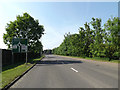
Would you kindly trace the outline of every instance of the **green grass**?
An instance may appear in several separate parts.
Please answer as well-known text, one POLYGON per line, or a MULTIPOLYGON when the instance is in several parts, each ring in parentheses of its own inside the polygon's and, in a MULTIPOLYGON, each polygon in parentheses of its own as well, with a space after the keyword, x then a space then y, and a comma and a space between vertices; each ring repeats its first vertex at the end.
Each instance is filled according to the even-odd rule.
POLYGON ((7 70, 10 69, 14 68, 20 65, 24 64, 24 62, 20 62, 18 63, 6 66, 2 68, 2 72, 7 70))
MULTIPOLYGON (((31 67, 36 63, 42 59, 43 58, 45 57, 43 55, 41 58, 33 59, 30 60, 28 64, 27 62, 27 64, 22 62, 14 64, 15 65, 9 65, 2 68, 2 85, 0 87, 3 88, 11 82, 16 78, 21 75, 27 70, 31 67)), ((0 74, 1 76, 1 72, 0 74)))
POLYGON ((120 60, 113 60, 110 62, 116 63, 120 63, 120 60))
MULTIPOLYGON (((33 64, 28 63, 26 64, 22 64, 17 66, 13 68, 8 69, 2 72, 2 89, 4 87, 14 80, 14 79, 22 74, 24 73, 22 72, 24 72, 32 66, 33 64)), ((12 65, 8 66, 6 67, 12 67, 10 66, 12 65)))
MULTIPOLYGON (((67 57, 80 58, 88 60, 92 60, 96 61, 107 62, 116 63, 120 63, 120 60, 113 60, 109 61, 109 58, 105 58, 95 57, 92 58, 86 57, 85 58, 76 56, 67 56, 67 57)), ((63 56, 63 55, 62 54, 62 56, 63 56)))
POLYGON ((107 62, 116 63, 120 63, 120 60, 113 60, 109 61, 109 58, 102 58, 98 57, 90 58, 86 57, 85 59, 98 61, 107 62))
POLYGON ((42 60, 42 58, 46 57, 43 55, 42 57, 31 60, 36 63, 37 62, 41 60, 42 60))

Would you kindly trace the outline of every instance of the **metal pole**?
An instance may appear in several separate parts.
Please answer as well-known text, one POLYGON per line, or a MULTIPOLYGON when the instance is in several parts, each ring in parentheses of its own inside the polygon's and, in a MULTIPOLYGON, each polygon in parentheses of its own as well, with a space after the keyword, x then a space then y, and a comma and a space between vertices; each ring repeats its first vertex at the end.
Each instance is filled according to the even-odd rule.
POLYGON ((14 64, 14 53, 12 51, 12 64, 14 64))
MULTIPOLYGON (((26 63, 27 65, 27 61, 28 57, 27 59, 28 55, 27 53, 28 51, 28 46, 25 48, 27 48, 26 53, 26 63)), ((28 37, 26 33, 27 45, 28 43, 28 37)))
POLYGON ((28 52, 27 54, 28 50, 28 47, 26 45, 26 63, 27 65, 28 57, 28 52))
POLYGON ((26 53, 26 65, 27 63, 27 51, 26 53))

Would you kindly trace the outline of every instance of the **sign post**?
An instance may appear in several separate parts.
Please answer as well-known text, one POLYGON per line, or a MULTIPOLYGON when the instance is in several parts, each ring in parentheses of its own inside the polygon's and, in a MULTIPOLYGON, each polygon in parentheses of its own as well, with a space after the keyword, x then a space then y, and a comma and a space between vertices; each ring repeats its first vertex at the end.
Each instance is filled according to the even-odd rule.
POLYGON ((12 64, 14 64, 14 53, 12 51, 12 64))
MULTIPOLYGON (((26 64, 27 62, 27 53, 28 49, 27 44, 27 42, 28 44, 27 39, 19 38, 13 38, 12 45, 12 50, 13 56, 15 52, 16 53, 26 53, 26 64)), ((14 61, 14 56, 13 57, 13 63, 14 61)))

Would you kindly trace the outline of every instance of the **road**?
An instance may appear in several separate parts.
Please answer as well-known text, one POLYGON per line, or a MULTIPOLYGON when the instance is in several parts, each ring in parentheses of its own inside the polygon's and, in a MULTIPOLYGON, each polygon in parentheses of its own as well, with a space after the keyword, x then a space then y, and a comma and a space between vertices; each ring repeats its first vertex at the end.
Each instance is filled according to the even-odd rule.
POLYGON ((116 64, 106 63, 91 61, 79 59, 79 60, 74 58, 70 58, 61 56, 53 55, 46 55, 44 59, 40 62, 31 70, 26 74, 11 87, 12 88, 118 88, 118 65, 116 64))

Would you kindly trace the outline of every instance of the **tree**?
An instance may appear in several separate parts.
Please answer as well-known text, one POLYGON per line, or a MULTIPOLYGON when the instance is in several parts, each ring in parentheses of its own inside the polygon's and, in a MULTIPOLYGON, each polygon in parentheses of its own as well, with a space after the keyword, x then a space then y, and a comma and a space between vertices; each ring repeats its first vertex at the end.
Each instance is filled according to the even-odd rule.
POLYGON ((75 56, 86 57, 104 57, 109 58, 109 62, 112 59, 116 59, 120 58, 120 18, 116 17, 109 19, 105 24, 103 29, 101 24, 102 20, 98 18, 92 18, 92 21, 89 23, 86 22, 84 25, 85 26, 84 28, 82 27, 79 28, 79 34, 70 34, 70 33, 64 36, 65 38, 64 40, 59 47, 53 49, 53 53, 63 55, 75 56), (93 28, 91 30, 90 26, 90 24, 93 28))
POLYGON ((44 49, 44 54, 52 54, 52 50, 50 49, 46 49, 45 51, 44 49))
POLYGON ((93 43, 92 37, 92 33, 93 33, 90 28, 89 23, 86 22, 84 25, 85 27, 85 55, 88 57, 92 57, 92 53, 90 51, 90 44, 93 43))
POLYGON ((79 51, 80 49, 80 56, 86 57, 85 56, 85 41, 86 43, 85 38, 85 33, 86 33, 84 28, 82 26, 81 28, 80 26, 79 31, 80 39, 79 37, 80 43, 79 41, 80 45, 79 47, 80 47, 79 51))
POLYGON ((107 47, 106 52, 106 56, 110 58, 108 59, 111 60, 111 58, 116 57, 120 57, 120 18, 116 17, 112 18, 108 18, 110 19, 104 24, 105 29, 107 32, 106 36, 107 34, 106 41, 107 46, 106 49, 107 47))
POLYGON ((91 24, 92 24, 94 31, 93 29, 94 33, 94 40, 93 45, 94 43, 93 47, 94 45, 93 49, 94 47, 93 52, 94 56, 97 56, 98 57, 102 55, 102 48, 101 48, 103 44, 104 30, 102 29, 101 22, 102 20, 98 18, 94 19, 96 18, 92 18, 91 24))
POLYGON ((32 44, 30 47, 29 51, 37 53, 41 53, 42 50, 43 52, 43 46, 41 42, 40 41, 36 41, 38 42, 32 44))
POLYGON ((39 24, 38 20, 36 20, 27 13, 23 13, 23 15, 21 16, 19 15, 17 16, 15 21, 10 21, 10 23, 7 23, 6 29, 5 27, 7 33, 5 34, 4 32, 3 39, 5 44, 7 44, 8 48, 12 48, 12 39, 15 38, 28 38, 28 51, 32 51, 39 52, 39 50, 42 50, 42 45, 40 41, 41 36, 45 33, 43 33, 44 31, 44 27, 43 25, 39 25, 39 24))

